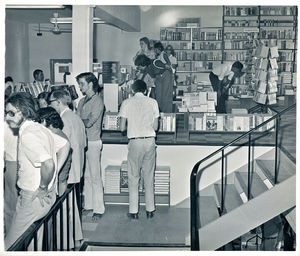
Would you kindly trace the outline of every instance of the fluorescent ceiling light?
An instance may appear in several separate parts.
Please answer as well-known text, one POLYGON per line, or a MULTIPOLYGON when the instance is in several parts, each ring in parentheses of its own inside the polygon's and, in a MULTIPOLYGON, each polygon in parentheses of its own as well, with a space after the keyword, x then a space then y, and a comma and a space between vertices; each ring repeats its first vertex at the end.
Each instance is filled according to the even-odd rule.
POLYGON ((21 9, 63 9, 66 7, 63 5, 15 5, 9 4, 5 6, 6 8, 21 9))
MULTIPOLYGON (((56 23, 57 24, 71 24, 72 22, 72 17, 59 17, 57 18, 50 18, 50 22, 54 24, 56 23)), ((94 17, 93 19, 93 23, 102 24, 106 23, 105 21, 100 19, 101 18, 94 17)))

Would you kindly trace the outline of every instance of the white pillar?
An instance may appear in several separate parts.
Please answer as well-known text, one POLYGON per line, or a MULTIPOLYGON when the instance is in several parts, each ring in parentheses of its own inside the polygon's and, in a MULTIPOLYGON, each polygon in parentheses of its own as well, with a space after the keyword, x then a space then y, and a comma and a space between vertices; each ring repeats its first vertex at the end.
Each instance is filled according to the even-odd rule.
POLYGON ((83 72, 92 72, 93 54, 93 7, 85 5, 73 5, 72 12, 72 74, 68 78, 67 84, 74 84, 80 99, 82 96, 75 78, 77 75, 83 72))

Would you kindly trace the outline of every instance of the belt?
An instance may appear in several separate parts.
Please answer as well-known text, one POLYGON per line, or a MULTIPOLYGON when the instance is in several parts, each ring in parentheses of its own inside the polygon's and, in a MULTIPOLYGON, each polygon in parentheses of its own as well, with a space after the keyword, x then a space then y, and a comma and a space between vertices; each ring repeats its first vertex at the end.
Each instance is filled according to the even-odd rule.
POLYGON ((141 139, 154 138, 153 136, 147 136, 145 137, 136 137, 130 138, 130 140, 141 139))

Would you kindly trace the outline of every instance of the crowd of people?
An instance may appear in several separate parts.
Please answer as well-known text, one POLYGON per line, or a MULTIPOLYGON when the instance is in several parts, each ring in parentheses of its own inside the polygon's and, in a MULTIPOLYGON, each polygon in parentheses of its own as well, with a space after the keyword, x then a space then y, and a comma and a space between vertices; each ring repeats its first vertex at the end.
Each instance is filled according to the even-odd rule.
MULTIPOLYGON (((4 150, 5 154, 4 223, 5 248, 8 249, 26 230, 32 223, 46 215, 59 197, 63 195, 68 187, 75 185, 77 192, 74 196, 75 206, 70 205, 69 217, 70 223, 69 227, 72 235, 73 216, 75 220, 75 234, 70 236, 70 249, 78 246, 83 239, 80 216, 80 208, 83 215, 91 213, 93 221, 99 221, 105 212, 104 191, 101 170, 101 153, 102 149, 101 132, 103 116, 105 109, 102 97, 100 93, 98 80, 92 72, 85 72, 76 76, 78 87, 84 96, 75 107, 69 91, 64 88, 46 89, 35 98, 29 92, 16 92, 11 78, 5 80, 7 91, 5 95, 5 135, 4 150), (83 182, 83 191, 80 186, 83 182)), ((132 86, 133 97, 123 102, 120 109, 121 125, 121 130, 126 131, 129 140, 128 149, 128 165, 129 205, 128 218, 137 220, 139 211, 138 194, 138 185, 142 168, 144 180, 147 218, 153 218, 155 209, 154 198, 154 171, 156 163, 156 156, 155 135, 158 128, 159 105, 155 99, 146 96, 149 88, 143 80, 137 78, 132 86)), ((141 53, 135 60, 136 64, 141 57, 147 63, 151 79, 156 78, 151 72, 151 68, 156 69, 155 75, 163 75, 165 71, 171 74, 170 61, 151 60, 141 53)), ((42 248, 42 230, 38 231, 38 249, 42 248)), ((39 72, 34 72, 34 77, 45 78, 39 72)), ((160 44, 156 52, 167 56, 161 49, 160 44)), ((67 243, 66 237, 63 243, 67 243)))
MULTIPOLYGON (((20 92, 15 88, 11 77, 5 77, 5 94, 4 157, 5 161, 4 184, 4 204, 5 248, 8 249, 25 231, 33 222, 45 216, 49 211, 58 197, 62 196, 68 187, 76 186, 76 191, 74 195, 75 209, 71 207, 69 215, 70 221, 75 219, 75 234, 70 236, 70 247, 75 248, 83 239, 79 209, 83 209, 82 214, 91 214, 94 221, 99 221, 105 212, 104 194, 101 166, 101 158, 102 144, 101 137, 102 121, 105 108, 98 80, 92 72, 81 73, 75 77, 83 96, 75 107, 70 91, 62 87, 49 88, 49 84, 44 82, 44 75, 42 70, 38 69, 33 72, 34 83, 39 83, 44 90, 35 99, 29 92, 20 92)), ((129 210, 127 215, 129 219, 138 219, 139 209, 139 182, 142 175, 145 191, 146 216, 151 219, 155 213, 154 192, 154 172, 156 164, 156 153, 155 136, 158 129, 160 112, 172 113, 173 89, 177 64, 175 53, 170 44, 165 49, 161 42, 157 42, 150 46, 150 40, 144 36, 140 41, 140 49, 133 59, 137 72, 136 78, 132 85, 133 96, 123 101, 121 105, 119 115, 121 119, 120 127, 123 132, 127 131, 128 143, 128 157, 129 210)), ((224 111, 225 105, 223 98, 236 77, 243 75, 242 70, 243 66, 239 61, 232 64, 222 65, 212 70, 209 77, 213 87, 218 93, 218 112, 224 111)), ((72 222, 69 226, 72 232, 72 222)), ((64 244, 68 243, 65 237, 64 244)), ((66 228, 66 220, 63 227, 66 228)))
POLYGON ((5 123, 4 127, 5 137, 4 145, 5 159, 4 219, 5 229, 5 246, 7 250, 32 223, 46 215, 55 202, 57 197, 62 196, 68 187, 75 185, 77 193, 75 193, 75 209, 71 208, 69 212, 70 228, 72 233, 73 210, 75 222, 75 241, 70 237, 70 248, 75 247, 83 238, 79 210, 81 206, 80 182, 84 179, 83 199, 84 197, 83 208, 92 212, 93 220, 98 220, 104 213, 103 188, 100 165, 102 144, 101 139, 101 128, 104 109, 103 99, 98 95, 99 87, 97 79, 92 72, 80 73, 76 78, 80 89, 84 96, 79 102, 78 107, 74 110, 72 99, 68 90, 61 88, 40 94, 36 99, 27 92, 7 92, 5 104, 5 123))

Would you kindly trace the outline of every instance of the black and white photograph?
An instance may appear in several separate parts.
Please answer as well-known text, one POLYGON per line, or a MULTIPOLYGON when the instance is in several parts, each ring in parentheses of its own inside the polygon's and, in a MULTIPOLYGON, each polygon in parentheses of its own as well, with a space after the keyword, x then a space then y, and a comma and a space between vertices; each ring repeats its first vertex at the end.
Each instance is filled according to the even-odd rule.
POLYGON ((266 252, 294 255, 299 253, 296 225, 296 152, 297 138, 296 134, 297 110, 298 4, 294 1, 230 1, 226 2, 166 1, 133 2, 119 1, 20 1, 6 0, 1 3, 2 59, 1 79, 5 80, 5 89, 2 93, 4 121, 1 125, 3 146, 3 181, 1 185, 0 250, 4 253, 19 251, 44 253, 48 252, 109 253, 162 253, 184 255, 191 252, 225 254, 235 251, 248 255, 258 255, 266 252))

